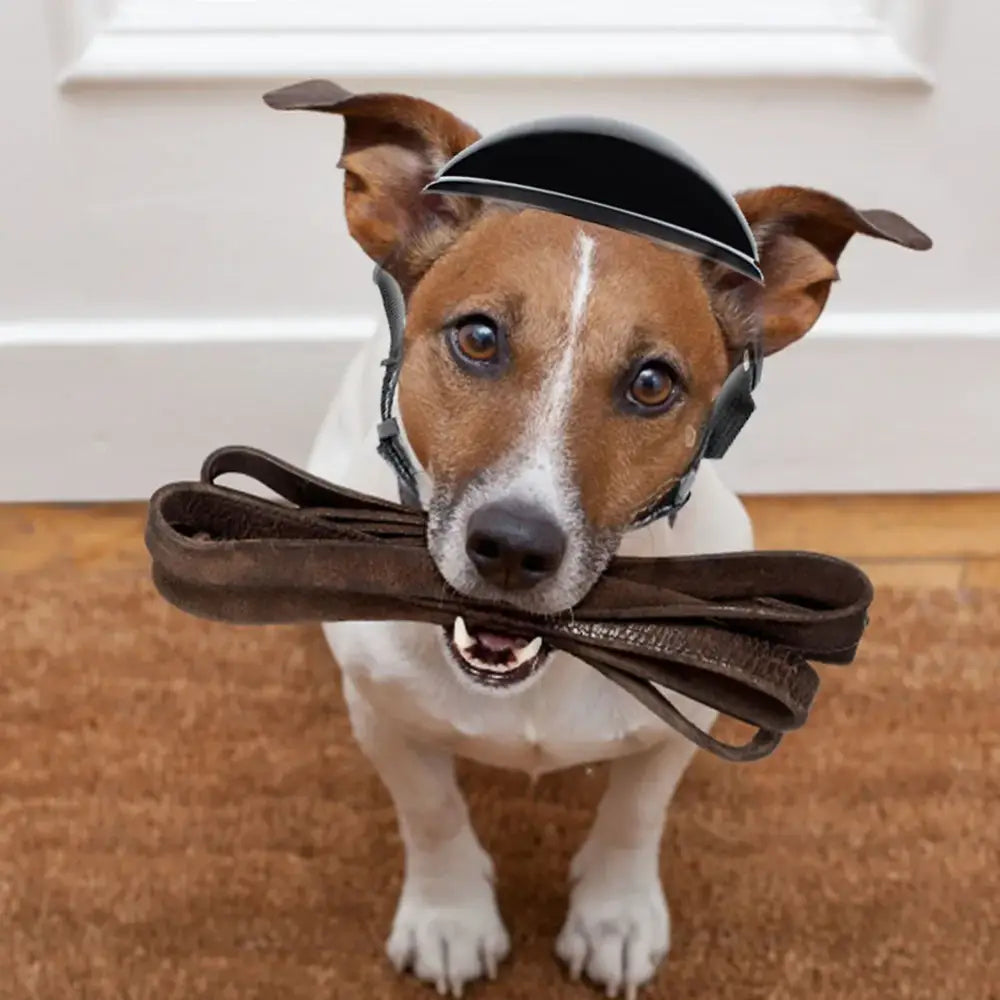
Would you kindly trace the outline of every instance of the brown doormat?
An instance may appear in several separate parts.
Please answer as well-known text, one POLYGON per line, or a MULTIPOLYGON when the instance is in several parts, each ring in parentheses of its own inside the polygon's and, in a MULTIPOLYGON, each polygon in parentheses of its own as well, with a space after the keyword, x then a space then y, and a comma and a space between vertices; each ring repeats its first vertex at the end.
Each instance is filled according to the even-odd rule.
MULTIPOLYGON (((170 1000, 174 998, 427 998, 434 991, 395 976, 381 952, 401 880, 401 850, 386 793, 350 738, 331 661, 317 629, 236 628, 202 623, 168 608, 135 570, 105 570, 2 578, 0 603, 0 998, 170 1000)), ((647 997, 724 1000, 915 998, 979 1000, 1000 995, 1000 593, 884 592, 879 596, 857 666, 845 672, 828 669, 811 721, 770 759, 751 765, 725 764, 702 753, 682 784, 671 814, 662 860, 675 931, 672 953, 647 997)), ((498 983, 471 987, 481 998, 587 998, 596 992, 565 980, 551 950, 565 909, 567 861, 584 834, 603 781, 600 767, 544 778, 534 788, 520 776, 467 766, 462 771, 481 838, 498 861, 500 900, 515 946, 498 983)))

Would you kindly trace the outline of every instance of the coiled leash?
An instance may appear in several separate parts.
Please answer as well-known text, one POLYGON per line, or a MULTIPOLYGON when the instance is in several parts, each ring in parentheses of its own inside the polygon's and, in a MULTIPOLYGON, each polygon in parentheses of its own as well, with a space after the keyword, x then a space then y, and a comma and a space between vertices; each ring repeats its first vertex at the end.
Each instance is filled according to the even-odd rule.
POLYGON ((756 760, 774 751, 784 734, 804 724, 819 684, 810 660, 836 664, 851 663, 866 623, 872 591, 868 578, 854 565, 831 557, 803 552, 754 552, 675 558, 615 558, 583 601, 564 615, 537 616, 507 605, 472 600, 448 587, 426 549, 426 516, 421 510, 340 488, 254 448, 230 447, 215 451, 204 463, 201 480, 165 485, 151 497, 146 532, 155 585, 166 601, 195 616, 240 624, 358 620, 417 621, 450 628, 460 614, 472 628, 543 640, 591 665, 696 744, 731 762, 756 760), (744 745, 730 745, 695 727, 659 689, 668 688, 757 728, 744 745), (220 476, 235 473, 250 477, 276 493, 281 500, 266 499, 215 483, 220 476))

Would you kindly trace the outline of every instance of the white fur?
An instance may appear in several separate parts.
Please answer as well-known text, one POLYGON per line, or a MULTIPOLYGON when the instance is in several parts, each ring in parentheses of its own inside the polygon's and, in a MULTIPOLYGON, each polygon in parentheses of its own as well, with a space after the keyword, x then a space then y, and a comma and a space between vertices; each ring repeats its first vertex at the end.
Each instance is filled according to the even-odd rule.
MULTIPOLYGON (((532 683, 499 698, 462 683, 433 626, 409 623, 340 623, 324 626, 328 641, 340 665, 355 735, 393 796, 406 849, 406 878, 388 946, 389 958, 445 991, 458 993, 466 982, 493 971, 510 946, 493 897, 491 866, 472 829, 452 769, 453 754, 535 775, 588 762, 612 759, 610 783, 589 836, 572 865, 573 885, 568 916, 556 949, 574 974, 584 972, 613 995, 631 996, 652 976, 669 943, 669 915, 657 874, 660 841, 667 804, 693 753, 692 747, 635 700, 588 665, 556 652, 532 683)), ((309 466, 313 472, 343 485, 393 499, 398 496, 393 474, 375 452, 381 366, 388 336, 382 328, 353 361, 316 440, 309 466)), ((673 529, 663 520, 627 535, 620 551, 631 555, 666 556, 752 548, 750 523, 740 501, 723 486, 711 464, 705 464, 673 529)), ((581 243, 571 312, 578 327, 589 293, 593 244, 581 243)), ((550 400, 567 393, 573 365, 571 343, 548 391, 550 400)), ((717 713, 682 697, 672 696, 678 707, 702 728, 711 726, 717 713)), ((559 482, 559 462, 549 449, 552 461, 537 468, 549 476, 548 489, 559 482)))
POLYGON ((569 323, 562 337, 556 340, 558 359, 542 388, 532 416, 526 423, 524 436, 493 485, 493 491, 536 501, 550 510, 569 532, 575 527, 577 518, 569 486, 569 463, 565 450, 566 428, 572 405, 577 347, 591 289, 595 240, 580 232, 576 245, 576 271, 570 291, 569 323))

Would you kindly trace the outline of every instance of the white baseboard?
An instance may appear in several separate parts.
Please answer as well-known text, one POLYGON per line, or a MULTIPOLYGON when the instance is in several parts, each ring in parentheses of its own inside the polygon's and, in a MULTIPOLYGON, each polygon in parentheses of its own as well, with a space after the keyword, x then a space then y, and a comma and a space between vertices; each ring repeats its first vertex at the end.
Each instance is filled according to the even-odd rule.
POLYGON ((1000 395, 995 388, 1000 371, 1000 313, 957 313, 830 315, 800 343, 766 360, 763 381, 756 394, 758 409, 723 464, 727 480, 744 493, 864 493, 1000 491, 1000 395))
MULTIPOLYGON (((0 501, 82 501, 145 498, 164 481, 195 476, 202 457, 221 443, 251 443, 301 463, 354 346, 374 328, 374 317, 373 318, 188 320, 165 322, 0 323, 0 501)), ((956 491, 1000 490, 1000 312, 918 314, 832 314, 803 342, 767 361, 755 415, 723 464, 727 481, 745 493, 956 491)))
POLYGON ((0 324, 0 501, 75 501, 145 498, 163 481, 196 477, 203 456, 222 443, 254 444, 301 463, 355 345, 374 330, 374 319, 326 320, 188 320, 172 322, 112 322, 0 324))

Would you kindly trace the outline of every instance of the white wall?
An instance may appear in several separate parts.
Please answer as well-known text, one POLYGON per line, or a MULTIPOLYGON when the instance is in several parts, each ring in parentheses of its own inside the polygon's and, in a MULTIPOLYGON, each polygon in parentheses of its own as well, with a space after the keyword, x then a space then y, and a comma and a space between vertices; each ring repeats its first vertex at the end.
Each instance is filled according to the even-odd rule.
POLYGON ((442 103, 486 132, 515 121, 565 112, 604 114, 653 127, 683 145, 733 188, 787 181, 827 188, 863 208, 889 207, 909 217, 935 239, 935 249, 922 255, 873 242, 856 241, 842 259, 841 280, 819 330, 769 363, 759 395, 760 411, 726 463, 736 487, 751 491, 1000 489, 1000 116, 996 43, 1000 14, 993 0, 764 0, 762 2, 457 4, 454 0, 419 5, 437 32, 410 31, 415 5, 379 4, 380 25, 353 6, 317 0, 5 0, 0 4, 0 499, 89 499, 146 496, 162 480, 194 475, 203 454, 222 442, 257 443, 300 461, 351 346, 372 326, 379 301, 370 282, 370 264, 347 237, 340 202, 340 121, 311 115, 275 115, 258 96, 271 86, 320 73, 353 89, 403 89, 442 103), (550 30, 590 18, 586 31, 550 30), (350 35, 338 21, 351 6, 350 35))

